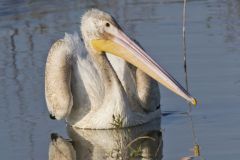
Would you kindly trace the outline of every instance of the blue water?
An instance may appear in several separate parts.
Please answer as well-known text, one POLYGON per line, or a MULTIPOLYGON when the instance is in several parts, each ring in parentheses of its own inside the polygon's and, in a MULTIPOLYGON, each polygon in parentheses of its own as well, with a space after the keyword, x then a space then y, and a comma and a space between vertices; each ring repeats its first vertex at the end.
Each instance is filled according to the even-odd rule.
MULTIPOLYGON (((48 148, 50 141, 50 134, 54 132, 66 138, 68 137, 65 126, 64 121, 53 121, 49 119, 44 96, 44 68, 48 50, 54 41, 63 37, 65 32, 79 31, 80 16, 89 8, 95 7, 110 12, 128 34, 137 39, 151 56, 174 76, 181 84, 185 84, 185 75, 183 65, 182 16, 183 3, 179 0, 125 0, 121 1, 113 0, 80 1, 54 0, 50 2, 46 0, 0 0, 0 7, 0 98, 0 154, 2 159, 10 159, 37 160, 48 159, 48 148)), ((162 118, 163 160, 175 160, 193 154, 191 149, 196 141, 200 146, 201 157, 194 159, 209 159, 214 160, 239 159, 240 153, 240 115, 240 10, 240 0, 189 0, 187 4, 186 31, 187 63, 189 90, 198 100, 198 106, 191 111, 192 123, 186 113, 189 109, 186 102, 161 86, 161 103, 162 111, 167 115, 162 118), (196 134, 196 140, 193 139, 192 130, 194 129, 196 134), (190 124, 194 125, 193 129, 190 124)))

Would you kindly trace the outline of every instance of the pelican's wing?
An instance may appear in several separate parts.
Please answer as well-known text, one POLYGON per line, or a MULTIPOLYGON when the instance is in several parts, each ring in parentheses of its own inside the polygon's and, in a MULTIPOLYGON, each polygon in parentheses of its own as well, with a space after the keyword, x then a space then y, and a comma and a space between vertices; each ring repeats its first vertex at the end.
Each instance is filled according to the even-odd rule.
POLYGON ((149 112, 153 112, 160 107, 160 94, 159 87, 157 81, 156 81, 139 69, 137 67, 136 74, 136 79, 138 96, 140 100, 142 108, 146 111, 149 112))
POLYGON ((66 34, 64 39, 61 39, 55 42, 52 46, 49 52, 46 64, 45 73, 45 95, 48 109, 52 116, 53 116, 57 119, 61 119, 67 117, 70 112, 73 105, 73 99, 71 91, 71 70, 72 72, 71 65, 71 60, 78 46, 79 38, 77 34, 73 35, 74 36, 66 34))
MULTIPOLYGON (((137 68, 136 71, 136 78, 137 90, 139 98, 141 102, 141 105, 144 110, 148 112, 152 112, 159 108, 160 106, 160 92, 158 84, 159 83, 141 70, 142 69, 137 68)), ((140 43, 136 40, 134 38, 134 42, 137 44, 144 50, 140 43)))

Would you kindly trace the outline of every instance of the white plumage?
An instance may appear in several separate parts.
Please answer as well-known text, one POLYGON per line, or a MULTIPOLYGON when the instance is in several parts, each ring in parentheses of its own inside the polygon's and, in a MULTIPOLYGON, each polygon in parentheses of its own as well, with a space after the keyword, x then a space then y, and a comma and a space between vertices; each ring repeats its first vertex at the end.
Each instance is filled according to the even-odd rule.
POLYGON ((133 126, 145 123, 161 116, 159 107, 160 95, 157 81, 192 103, 196 105, 196 100, 188 94, 180 84, 147 55, 147 53, 132 40, 128 36, 124 34, 110 15, 104 12, 93 9, 83 15, 81 25, 81 30, 83 37, 83 43, 77 33, 73 34, 65 34, 64 38, 59 40, 52 45, 47 59, 45 73, 45 92, 47 105, 51 115, 57 119, 66 119, 69 124, 78 128, 97 129, 117 128, 133 126))
MULTIPOLYGON (((152 115, 146 119, 146 115, 140 105, 140 102, 136 102, 136 98, 134 99, 127 98, 127 94, 131 94, 133 96, 137 96, 136 83, 134 75, 129 67, 134 67, 127 63, 123 60, 109 54, 108 53, 108 58, 116 73, 122 85, 122 87, 114 86, 118 84, 116 82, 110 90, 104 90, 104 81, 96 65, 92 59, 91 55, 87 53, 83 46, 85 46, 76 33, 74 35, 66 34, 63 40, 67 45, 69 50, 72 51, 72 56, 70 64, 72 65, 72 77, 71 84, 72 94, 74 95, 73 102, 74 105, 70 114, 67 118, 68 122, 73 125, 82 128, 104 128, 114 128, 114 124, 113 115, 116 117, 120 116, 122 119, 123 126, 129 126, 134 125, 141 124, 148 121, 152 118, 160 117, 160 109, 155 114, 156 116, 152 115), (129 101, 135 101, 135 105, 136 104, 140 106, 130 106, 129 101), (132 108, 140 112, 135 112, 131 111, 131 107, 132 108)), ((155 106, 156 108, 158 104, 156 102, 155 106)))

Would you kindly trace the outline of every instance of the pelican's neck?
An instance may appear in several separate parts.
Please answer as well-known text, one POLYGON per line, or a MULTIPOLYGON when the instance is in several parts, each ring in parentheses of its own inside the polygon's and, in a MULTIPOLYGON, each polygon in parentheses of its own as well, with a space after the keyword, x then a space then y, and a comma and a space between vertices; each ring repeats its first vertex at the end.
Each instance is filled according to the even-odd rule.
POLYGON ((96 66, 97 69, 102 78, 104 87, 107 92, 108 90, 113 88, 113 85, 117 86, 118 89, 122 90, 123 88, 120 81, 117 76, 116 71, 115 73, 114 69, 108 59, 105 53, 98 53, 93 49, 92 48, 88 43, 85 43, 86 48, 96 66))
POLYGON ((108 90, 113 87, 114 84, 116 84, 120 86, 120 82, 117 77, 115 72, 108 59, 107 58, 105 53, 101 53, 103 54, 93 54, 91 55, 96 66, 102 77, 103 83, 105 87, 106 90, 108 90))

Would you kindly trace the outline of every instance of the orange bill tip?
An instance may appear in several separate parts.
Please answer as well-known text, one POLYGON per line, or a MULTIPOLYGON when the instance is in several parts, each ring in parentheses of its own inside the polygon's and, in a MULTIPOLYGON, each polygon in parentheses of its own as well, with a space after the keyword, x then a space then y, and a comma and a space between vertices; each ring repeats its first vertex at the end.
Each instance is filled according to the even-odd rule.
POLYGON ((196 106, 197 104, 197 100, 194 98, 193 97, 191 102, 193 106, 196 106))

